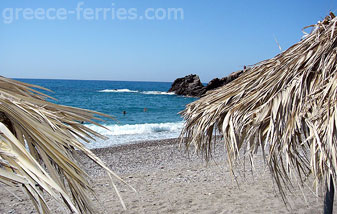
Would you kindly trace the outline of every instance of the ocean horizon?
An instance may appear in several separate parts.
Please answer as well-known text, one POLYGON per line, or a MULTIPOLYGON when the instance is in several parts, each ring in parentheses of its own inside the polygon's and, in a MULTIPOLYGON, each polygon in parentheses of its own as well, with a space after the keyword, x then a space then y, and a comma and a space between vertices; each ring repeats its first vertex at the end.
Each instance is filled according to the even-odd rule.
POLYGON ((79 79, 73 78, 75 79, 69 78, 25 78, 7 77, 6 75, 6 78, 14 79, 15 80, 22 81, 22 82, 26 80, 28 81, 33 80, 49 80, 72 81, 95 81, 112 82, 147 82, 149 83, 153 82, 158 83, 168 83, 172 84, 173 81, 160 81, 142 80, 117 80, 111 79, 113 80, 97 79, 79 79))
POLYGON ((108 130, 92 124, 85 124, 90 128, 107 137, 108 140, 97 139, 85 145, 89 148, 102 148, 122 144, 143 141, 164 139, 177 138, 179 135, 183 126, 183 119, 178 113, 183 110, 188 103, 193 102, 197 98, 178 96, 173 93, 167 92, 172 83, 168 82, 122 81, 100 80, 77 80, 55 79, 15 79, 30 84, 38 85, 51 90, 53 92, 43 91, 42 92, 57 99, 56 101, 48 100, 54 103, 97 111, 111 116, 115 119, 98 117, 105 121, 94 121, 108 128, 108 130))

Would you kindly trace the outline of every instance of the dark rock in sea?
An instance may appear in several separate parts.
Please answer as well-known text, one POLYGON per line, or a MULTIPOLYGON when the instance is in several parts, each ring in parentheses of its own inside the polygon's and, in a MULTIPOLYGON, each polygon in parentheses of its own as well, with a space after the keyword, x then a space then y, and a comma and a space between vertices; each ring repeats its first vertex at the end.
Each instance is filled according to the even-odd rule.
POLYGON ((212 90, 224 85, 222 80, 224 79, 215 78, 213 79, 207 84, 206 89, 208 90, 212 90))
POLYGON ((213 79, 208 83, 206 87, 206 91, 212 90, 227 84, 236 79, 245 71, 241 70, 240 71, 234 72, 228 76, 226 77, 220 78, 222 79, 217 78, 213 79))
POLYGON ((216 78, 212 80, 205 87, 201 82, 199 76, 194 74, 189 75, 182 78, 179 78, 174 81, 171 87, 168 92, 173 92, 178 95, 197 97, 201 97, 203 95, 208 91, 213 90, 226 84, 227 84, 236 79, 245 71, 241 70, 233 73, 226 77, 220 78, 222 79, 216 78))
POLYGON ((194 75, 193 74, 180 78, 179 78, 174 81, 171 87, 168 92, 173 92, 178 95, 189 96, 195 97, 199 97, 203 94, 205 93, 206 89, 204 85, 200 82, 200 79, 198 75, 194 75))

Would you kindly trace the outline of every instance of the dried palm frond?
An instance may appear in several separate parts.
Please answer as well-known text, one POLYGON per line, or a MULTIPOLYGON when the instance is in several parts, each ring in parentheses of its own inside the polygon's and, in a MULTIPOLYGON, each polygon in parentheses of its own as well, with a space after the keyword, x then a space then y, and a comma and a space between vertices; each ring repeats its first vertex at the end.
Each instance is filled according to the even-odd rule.
POLYGON ((246 151, 245 155, 252 157, 260 147, 283 198, 285 195, 283 188, 292 186, 291 176, 295 175, 302 183, 309 175, 313 175, 316 182, 321 184, 332 176, 334 181, 337 181, 336 161, 337 108, 336 104, 337 98, 337 18, 332 13, 322 21, 312 26, 313 30, 299 42, 280 54, 271 59, 263 61, 246 70, 238 79, 220 88, 210 92, 200 99, 188 105, 182 113, 186 121, 185 126, 181 134, 182 140, 188 147, 193 144, 197 150, 202 150, 207 159, 211 153, 215 129, 220 131, 227 152, 229 165, 232 169, 239 159, 239 151, 246 151))
POLYGON ((69 208, 71 212, 80 213, 95 213, 91 201, 88 196, 88 192, 94 193, 89 183, 87 174, 79 167, 74 158, 75 149, 81 151, 85 154, 105 170, 111 178, 113 177, 120 181, 124 182, 115 174, 97 157, 80 142, 80 140, 88 142, 95 137, 105 138, 80 123, 84 121, 98 125, 94 120, 98 120, 97 115, 107 117, 109 116, 97 112, 59 105, 51 103, 45 100, 48 96, 32 88, 44 89, 40 87, 1 77, 0 78, 0 182, 8 185, 17 184, 21 184, 28 193, 39 213, 51 213, 43 197, 42 190, 48 193, 55 199, 65 204, 69 208))

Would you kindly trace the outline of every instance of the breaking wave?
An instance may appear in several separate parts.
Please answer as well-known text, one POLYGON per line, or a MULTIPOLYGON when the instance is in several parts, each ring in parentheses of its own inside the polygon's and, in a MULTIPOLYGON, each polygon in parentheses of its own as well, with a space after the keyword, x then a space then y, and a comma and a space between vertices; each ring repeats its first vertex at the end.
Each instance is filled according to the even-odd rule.
POLYGON ((181 131, 183 127, 183 122, 178 122, 174 123, 150 123, 144 124, 122 125, 105 125, 109 130, 103 128, 96 125, 91 124, 86 126, 93 130, 109 138, 108 140, 100 140, 94 141, 86 145, 90 148, 99 148, 108 147, 114 145, 122 144, 139 141, 154 140, 175 138, 179 137, 181 131))
POLYGON ((122 89, 103 89, 105 90, 101 90, 97 92, 112 93, 135 93, 140 92, 136 90, 122 89))
POLYGON ((138 93, 150 95, 174 95, 174 92, 170 92, 156 91, 142 91, 126 89, 103 89, 105 90, 101 90, 97 92, 106 93, 138 93))
POLYGON ((143 91, 145 92, 141 92, 139 93, 145 94, 160 95, 173 95, 176 93, 172 92, 168 92, 156 91, 143 91))

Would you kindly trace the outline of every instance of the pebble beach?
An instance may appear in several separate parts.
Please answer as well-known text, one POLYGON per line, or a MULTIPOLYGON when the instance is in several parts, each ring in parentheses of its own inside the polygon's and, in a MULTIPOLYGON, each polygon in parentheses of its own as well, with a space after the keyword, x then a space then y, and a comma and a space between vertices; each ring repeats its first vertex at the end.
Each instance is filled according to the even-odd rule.
MULTIPOLYGON (((92 183, 98 199, 94 201, 98 213, 135 213, 177 213, 181 214, 196 213, 223 214, 230 213, 322 213, 323 198, 321 193, 318 197, 311 193, 309 188, 305 187, 303 191, 308 197, 304 198, 300 189, 293 188, 293 195, 289 196, 288 207, 284 204, 275 185, 273 183, 269 171, 265 168, 261 157, 256 158, 254 172, 243 172, 243 168, 238 170, 235 180, 226 164, 223 150, 220 144, 215 148, 213 157, 207 164, 201 156, 194 153, 193 147, 188 154, 184 147, 180 147, 177 139, 170 139, 135 143, 91 150, 126 182, 138 191, 136 193, 124 184, 116 183, 127 209, 124 210, 110 183, 108 176, 90 160, 79 152, 78 157, 79 161, 92 179, 92 183)), ((0 213, 37 213, 27 196, 23 193, 19 187, 6 187, 1 184, 0 193, 0 213), (8 190, 14 191, 15 195, 10 194, 8 190)), ((70 213, 64 208, 50 199, 48 203, 54 213, 70 213)), ((308 182, 309 187, 312 184, 308 182)))

